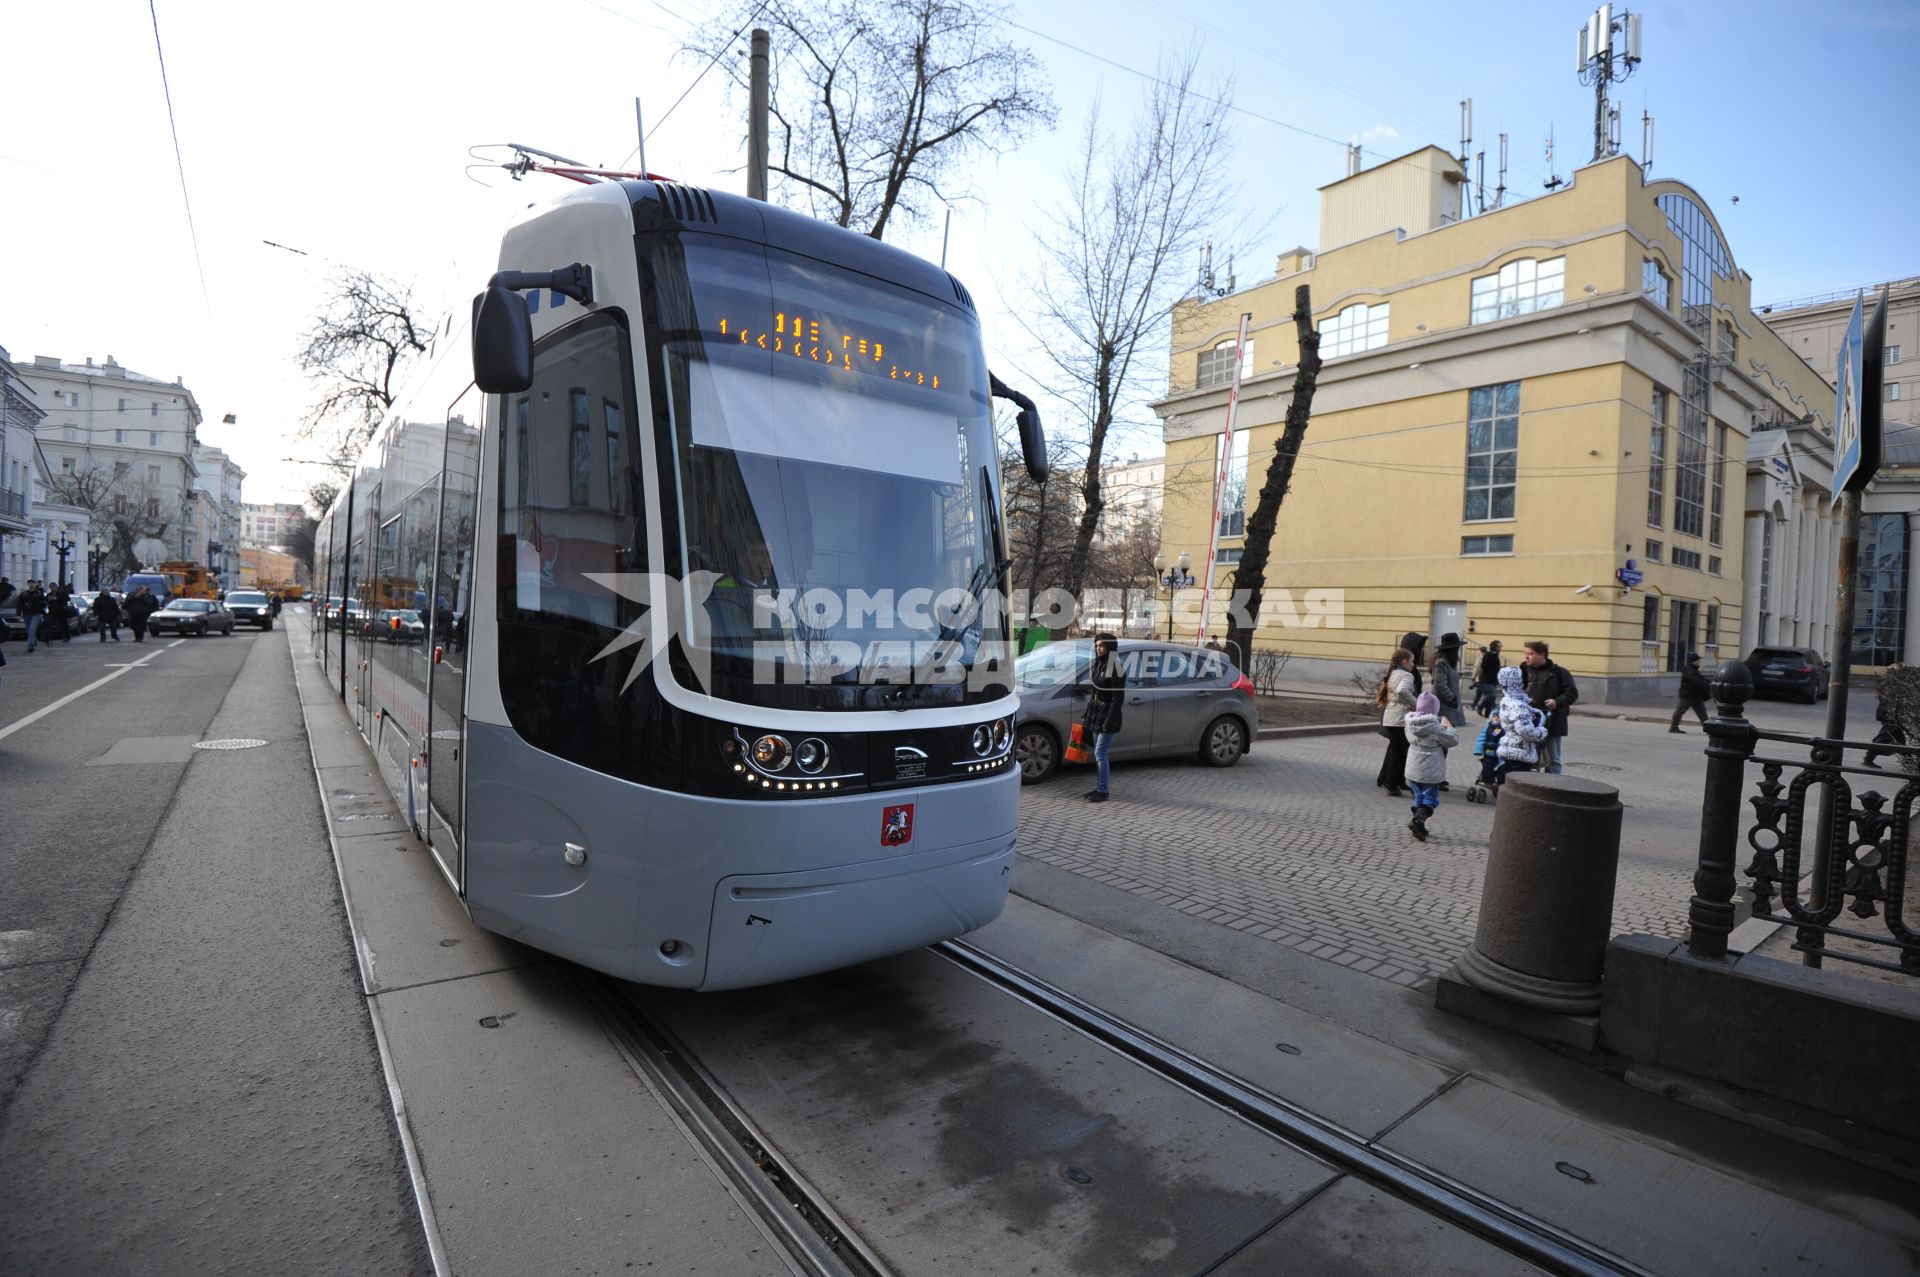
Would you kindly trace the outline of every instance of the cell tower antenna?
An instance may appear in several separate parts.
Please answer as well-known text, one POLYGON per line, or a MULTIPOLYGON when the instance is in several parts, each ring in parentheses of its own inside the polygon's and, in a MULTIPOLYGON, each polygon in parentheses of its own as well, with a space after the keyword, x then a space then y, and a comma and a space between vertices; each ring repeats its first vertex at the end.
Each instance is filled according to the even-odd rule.
POLYGON ((1643 110, 1643 134, 1642 165, 1643 171, 1650 171, 1653 165, 1654 147, 1654 121, 1649 112, 1643 110))
POLYGON ((1476 177, 1475 181, 1477 200, 1477 212, 1483 214, 1486 210, 1486 204, 1484 183, 1485 151, 1481 150, 1476 156, 1476 177))
POLYGON ((1550 193, 1564 183, 1554 170, 1554 133, 1551 126, 1545 146, 1545 156, 1549 172, 1549 178, 1543 184, 1550 193))
POLYGON ((1499 152, 1498 177, 1493 208, 1497 210, 1503 206, 1506 174, 1508 166, 1508 135, 1502 132, 1499 136, 1499 152))
POLYGON ((1617 12, 1612 4, 1602 4, 1577 32, 1577 66, 1580 83, 1595 87, 1594 159, 1595 163, 1618 153, 1617 109, 1611 106, 1608 96, 1608 85, 1629 78, 1641 61, 1641 16, 1621 7, 1617 12))

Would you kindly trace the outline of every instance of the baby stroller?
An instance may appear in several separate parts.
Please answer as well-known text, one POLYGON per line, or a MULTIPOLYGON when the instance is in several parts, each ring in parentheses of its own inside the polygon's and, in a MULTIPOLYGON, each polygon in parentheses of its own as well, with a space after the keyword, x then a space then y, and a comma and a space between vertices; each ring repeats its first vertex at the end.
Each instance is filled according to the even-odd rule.
MULTIPOLYGON (((1487 721, 1476 740, 1474 752, 1481 760, 1481 773, 1465 795, 1468 802, 1491 804, 1496 802, 1499 789, 1510 772, 1531 770, 1532 764, 1503 759, 1498 755, 1498 746, 1504 735, 1497 716, 1487 721)), ((1544 725, 1545 716, 1536 708, 1533 712, 1536 725, 1544 725)))

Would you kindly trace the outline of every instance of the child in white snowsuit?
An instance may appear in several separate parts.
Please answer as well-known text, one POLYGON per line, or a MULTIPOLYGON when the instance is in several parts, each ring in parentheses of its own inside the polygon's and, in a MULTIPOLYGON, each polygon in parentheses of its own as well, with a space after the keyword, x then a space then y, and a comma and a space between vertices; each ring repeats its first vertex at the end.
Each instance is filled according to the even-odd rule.
POLYGON ((1405 718, 1403 727, 1408 743, 1408 755, 1405 772, 1406 781, 1413 793, 1413 814, 1408 827, 1417 840, 1425 841, 1427 832, 1425 821, 1434 814, 1439 798, 1439 786, 1446 778, 1445 751, 1458 744, 1458 737, 1451 723, 1440 715, 1439 701, 1432 692, 1422 692, 1416 700, 1414 711, 1405 718))
POLYGON ((1544 714, 1532 707, 1523 688, 1523 675, 1519 666, 1501 669, 1497 675, 1502 694, 1494 714, 1502 733, 1497 750, 1499 763, 1495 778, 1496 784, 1513 771, 1530 771, 1538 761, 1538 744, 1546 739, 1548 732, 1544 714))

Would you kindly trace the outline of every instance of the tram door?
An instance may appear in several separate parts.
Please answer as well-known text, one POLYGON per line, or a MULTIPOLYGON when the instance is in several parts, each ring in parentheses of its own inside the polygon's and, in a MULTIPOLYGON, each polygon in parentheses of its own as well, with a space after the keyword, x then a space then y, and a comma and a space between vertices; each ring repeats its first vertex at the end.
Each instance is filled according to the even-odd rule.
POLYGON ((479 489, 481 395, 470 387, 448 410, 430 625, 431 658, 430 673, 426 756, 429 811, 426 820, 429 845, 447 873, 464 894, 461 842, 463 831, 462 785, 468 633, 479 489))

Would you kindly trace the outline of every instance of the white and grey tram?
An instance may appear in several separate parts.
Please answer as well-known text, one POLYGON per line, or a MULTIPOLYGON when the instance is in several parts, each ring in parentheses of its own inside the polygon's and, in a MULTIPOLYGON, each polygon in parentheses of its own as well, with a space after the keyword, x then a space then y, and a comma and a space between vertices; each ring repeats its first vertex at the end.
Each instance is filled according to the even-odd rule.
POLYGON ((381 428, 317 533, 315 655, 350 708, 437 866, 480 926, 608 973, 646 983, 716 990, 794 978, 949 938, 991 921, 1004 906, 1015 846, 1018 770, 1010 754, 1015 698, 1004 611, 982 604, 1004 588, 1006 561, 991 393, 1018 400, 1028 467, 1044 468, 1033 406, 989 376, 972 300, 948 272, 883 243, 758 202, 655 180, 604 180, 528 211, 504 236, 500 270, 466 323, 444 330, 408 398, 381 428))

